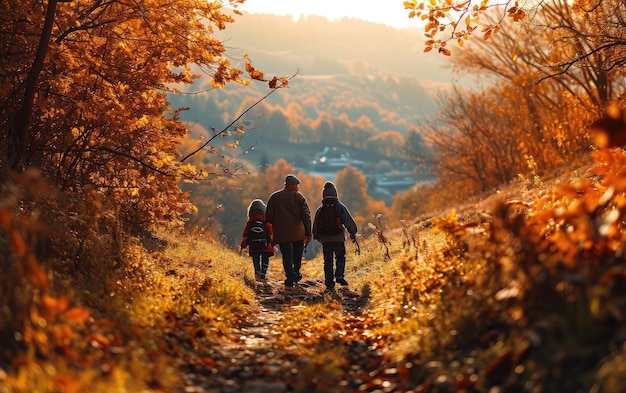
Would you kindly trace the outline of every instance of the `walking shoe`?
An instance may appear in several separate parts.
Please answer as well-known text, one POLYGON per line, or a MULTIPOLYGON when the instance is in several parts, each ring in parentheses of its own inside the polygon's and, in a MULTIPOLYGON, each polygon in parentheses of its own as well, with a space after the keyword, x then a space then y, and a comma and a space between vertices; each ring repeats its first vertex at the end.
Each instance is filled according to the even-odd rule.
POLYGON ((260 281, 261 279, 261 275, 259 273, 255 273, 255 279, 256 281, 260 281))
POLYGON ((348 284, 348 282, 343 278, 338 278, 337 277, 336 282, 339 284, 343 286, 347 286, 348 284))
POLYGON ((284 285, 285 283, 285 287, 293 287, 294 284, 293 281, 294 280, 288 279, 286 281, 285 279, 284 285))
POLYGON ((303 274, 297 273, 297 277, 293 280, 295 284, 296 283, 297 283, 302 280, 303 276, 301 275, 303 274))

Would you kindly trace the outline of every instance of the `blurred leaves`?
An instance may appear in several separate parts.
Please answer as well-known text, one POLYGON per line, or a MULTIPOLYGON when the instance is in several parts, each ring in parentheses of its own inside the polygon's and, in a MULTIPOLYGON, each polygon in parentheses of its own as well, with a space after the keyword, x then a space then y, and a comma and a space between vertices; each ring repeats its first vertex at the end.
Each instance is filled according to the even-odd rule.
POLYGON ((568 179, 548 189, 535 191, 528 202, 513 199, 496 203, 492 210, 484 214, 450 212, 440 218, 432 218, 433 230, 445 233, 445 246, 437 253, 430 253, 426 267, 423 259, 414 260, 410 257, 402 263, 402 297, 396 298, 406 305, 401 315, 404 325, 415 319, 416 326, 429 326, 429 333, 416 339, 407 334, 407 342, 417 342, 421 350, 408 358, 423 363, 440 359, 441 352, 449 359, 474 358, 467 366, 451 362, 436 371, 418 373, 424 391, 436 391, 436 383, 445 374, 458 372, 471 376, 466 385, 483 392, 494 386, 510 390, 532 385, 539 391, 562 391, 587 390, 615 378, 615 374, 602 376, 602 383, 595 379, 593 369, 620 356, 620 340, 613 336, 626 327, 623 310, 626 305, 624 299, 625 267, 623 255, 626 242, 624 227, 626 155, 622 149, 594 151, 595 166, 578 179, 568 179), (569 370, 564 376, 547 374, 546 369, 569 370), (581 377, 575 381, 566 377, 573 368, 581 377))

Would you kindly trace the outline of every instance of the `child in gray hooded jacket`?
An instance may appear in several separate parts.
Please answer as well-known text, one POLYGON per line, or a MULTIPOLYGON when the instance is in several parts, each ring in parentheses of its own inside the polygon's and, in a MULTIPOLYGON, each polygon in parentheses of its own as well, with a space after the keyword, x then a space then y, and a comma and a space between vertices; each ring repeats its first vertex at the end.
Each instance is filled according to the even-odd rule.
POLYGON ((322 196, 323 196, 322 203, 316 210, 312 230, 313 238, 322 244, 324 263, 325 284, 328 290, 334 290, 335 281, 341 285, 349 285, 345 278, 346 250, 345 245, 345 232, 347 231, 353 240, 358 229, 357 224, 344 204, 339 201, 336 186, 331 182, 326 182, 323 189, 322 196), (334 265, 336 259, 336 269, 334 265))

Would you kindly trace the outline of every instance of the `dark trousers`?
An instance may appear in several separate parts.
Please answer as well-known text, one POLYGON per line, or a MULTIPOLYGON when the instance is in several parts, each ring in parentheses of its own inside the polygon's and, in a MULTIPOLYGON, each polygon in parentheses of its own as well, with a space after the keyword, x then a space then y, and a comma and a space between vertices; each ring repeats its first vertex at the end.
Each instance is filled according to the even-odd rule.
POLYGON ((299 275, 300 270, 302 261, 302 257, 304 248, 304 242, 302 239, 301 241, 281 243, 279 243, 279 247, 282 255, 282 259, 285 275, 288 280, 295 280, 299 275))
POLYGON ((255 274, 259 274, 264 278, 268 269, 270 253, 262 251, 249 252, 252 259, 255 274))
POLYGON ((329 288, 334 288, 334 278, 339 279, 343 279, 345 274, 346 254, 345 242, 324 242, 322 246, 323 250, 324 265, 325 285, 329 288), (334 258, 336 261, 336 267, 334 270, 334 258))

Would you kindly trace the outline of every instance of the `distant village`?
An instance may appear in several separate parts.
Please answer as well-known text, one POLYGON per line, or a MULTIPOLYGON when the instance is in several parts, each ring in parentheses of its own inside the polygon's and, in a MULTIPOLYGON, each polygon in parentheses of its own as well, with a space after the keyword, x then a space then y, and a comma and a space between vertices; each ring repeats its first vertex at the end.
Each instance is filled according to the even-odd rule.
POLYGON ((405 163, 394 163, 387 170, 379 172, 370 170, 364 171, 363 169, 367 166, 368 162, 351 157, 350 153, 347 149, 340 147, 326 147, 321 151, 316 153, 313 159, 309 161, 308 168, 303 168, 308 174, 321 176, 329 180, 334 180, 336 173, 349 165, 362 171, 368 185, 368 193, 377 200, 383 200, 388 205, 390 205, 395 194, 405 192, 413 187, 426 186, 431 182, 428 178, 423 175, 414 173, 411 167, 405 163))

